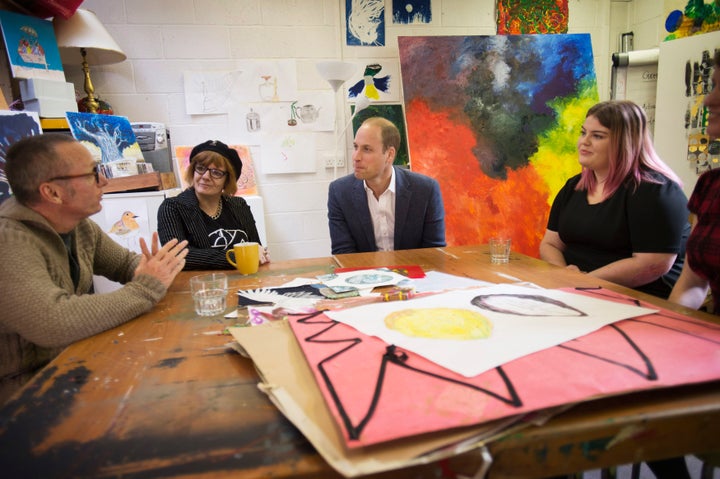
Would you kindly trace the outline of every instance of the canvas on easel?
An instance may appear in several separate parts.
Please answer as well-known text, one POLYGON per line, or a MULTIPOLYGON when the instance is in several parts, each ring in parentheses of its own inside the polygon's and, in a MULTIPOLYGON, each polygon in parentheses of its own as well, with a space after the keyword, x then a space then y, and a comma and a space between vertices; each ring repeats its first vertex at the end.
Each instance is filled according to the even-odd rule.
POLYGON ((0 25, 5 43, 13 78, 39 78, 65 82, 65 77, 59 51, 51 21, 7 11, 0 10, 0 25))

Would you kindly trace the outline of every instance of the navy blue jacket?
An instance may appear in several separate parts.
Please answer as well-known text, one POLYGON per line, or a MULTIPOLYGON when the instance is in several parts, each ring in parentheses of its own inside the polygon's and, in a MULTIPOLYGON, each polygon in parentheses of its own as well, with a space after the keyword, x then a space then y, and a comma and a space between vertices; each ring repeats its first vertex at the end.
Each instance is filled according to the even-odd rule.
MULTIPOLYGON (((443 203, 438 182, 432 178, 395 166, 396 189, 394 246, 395 250, 445 246, 445 228, 443 203)), ((328 205, 328 215, 332 254, 377 251, 372 222, 363 182, 351 174, 333 181, 329 186, 328 205)))

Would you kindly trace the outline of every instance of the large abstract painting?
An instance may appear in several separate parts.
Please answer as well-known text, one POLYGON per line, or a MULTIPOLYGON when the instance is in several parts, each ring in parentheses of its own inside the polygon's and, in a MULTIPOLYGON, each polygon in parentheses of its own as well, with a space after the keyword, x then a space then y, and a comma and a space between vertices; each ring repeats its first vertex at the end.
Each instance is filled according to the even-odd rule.
POLYGON ((491 235, 500 233, 512 237, 514 250, 537 257, 552 199, 567 179, 580 171, 576 150, 576 139, 588 108, 598 101, 597 85, 589 34, 527 35, 398 37, 411 169, 436 178, 440 183, 446 211, 446 238, 449 245, 484 244, 491 235))

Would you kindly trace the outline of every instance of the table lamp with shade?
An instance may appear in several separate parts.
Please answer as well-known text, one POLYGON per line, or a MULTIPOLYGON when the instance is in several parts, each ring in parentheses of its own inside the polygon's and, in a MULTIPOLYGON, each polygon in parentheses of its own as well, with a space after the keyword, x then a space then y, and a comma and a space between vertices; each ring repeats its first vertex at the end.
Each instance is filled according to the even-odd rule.
POLYGON ((67 19, 56 16, 53 20, 53 26, 63 64, 77 64, 80 60, 84 74, 84 90, 87 96, 80 101, 82 110, 97 114, 100 104, 96 96, 90 75, 89 65, 103 65, 123 62, 127 57, 93 12, 85 9, 77 9, 73 16, 67 19))

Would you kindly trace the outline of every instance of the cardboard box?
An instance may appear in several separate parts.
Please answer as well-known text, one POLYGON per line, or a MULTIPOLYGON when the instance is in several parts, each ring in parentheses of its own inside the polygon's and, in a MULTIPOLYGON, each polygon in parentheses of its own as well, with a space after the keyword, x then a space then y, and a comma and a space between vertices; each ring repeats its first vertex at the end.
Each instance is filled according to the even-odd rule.
POLYGON ((59 117, 65 117, 65 113, 69 111, 76 112, 78 111, 76 102, 74 100, 50 98, 36 98, 38 99, 26 100, 28 101, 23 100, 25 110, 37 112, 39 116, 52 118, 59 117))
POLYGON ((75 98, 74 86, 72 83, 35 78, 19 80, 22 101, 26 110, 37 112, 42 117, 64 117, 67 111, 77 112, 78 110, 75 98))
POLYGON ((20 91, 23 102, 31 100, 43 98, 72 100, 75 103, 75 92, 74 85, 68 82, 56 81, 37 78, 19 80, 20 91))

